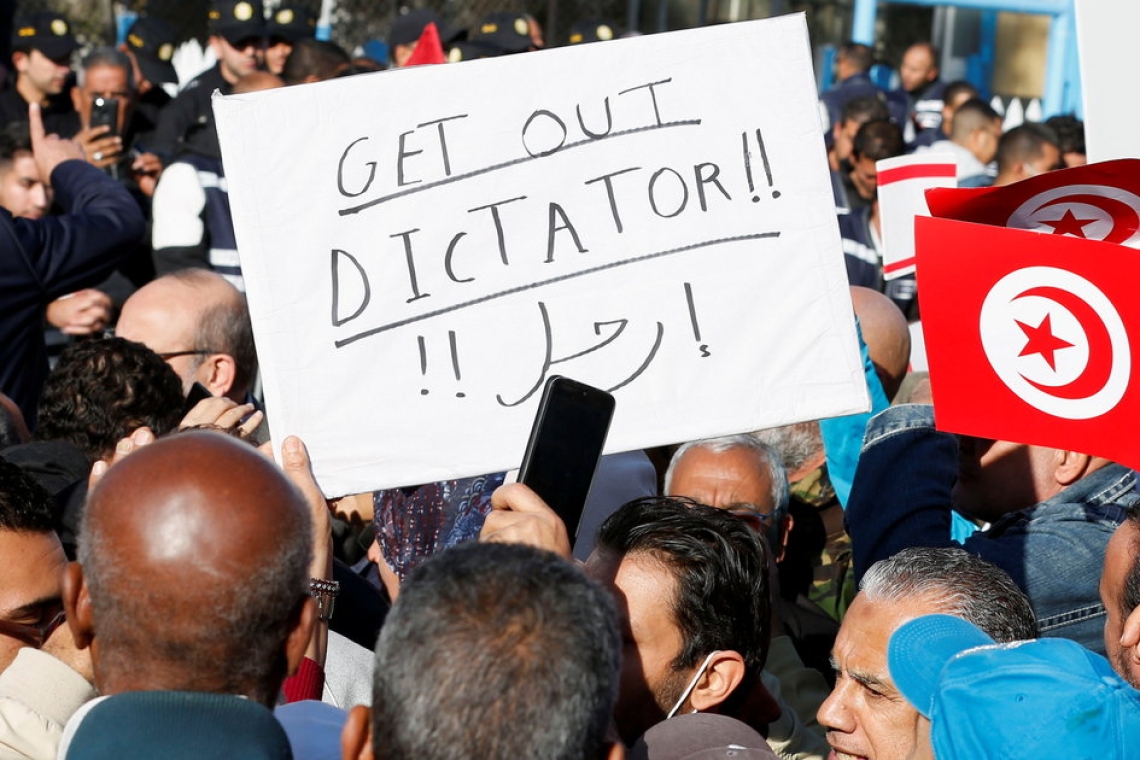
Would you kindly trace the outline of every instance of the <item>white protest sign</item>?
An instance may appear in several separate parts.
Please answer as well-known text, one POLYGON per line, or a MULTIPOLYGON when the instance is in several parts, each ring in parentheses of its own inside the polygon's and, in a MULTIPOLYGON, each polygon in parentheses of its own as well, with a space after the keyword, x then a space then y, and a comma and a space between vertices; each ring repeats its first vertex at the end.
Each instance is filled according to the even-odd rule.
POLYGON ((319 482, 330 495, 506 470, 518 466, 545 377, 558 373, 616 393, 617 407, 606 450, 613 452, 865 410, 868 405, 817 112, 805 22, 801 15, 490 59, 374 74, 213 100, 274 439, 298 434, 311 449, 319 482))
POLYGON ((1108 3, 1101 0, 1074 0, 1076 21, 1087 156, 1090 163, 1122 158, 1140 157, 1140 136, 1134 126, 1140 121, 1140 100, 1134 97, 1123 82, 1128 68, 1125 62, 1127 53, 1135 43, 1136 30, 1140 25, 1140 3, 1108 3))
POLYGON ((924 192, 931 187, 956 187, 956 161, 953 155, 927 152, 876 161, 878 193, 883 243, 883 276, 888 281, 915 272, 915 249, 914 220, 916 216, 930 216, 924 192))

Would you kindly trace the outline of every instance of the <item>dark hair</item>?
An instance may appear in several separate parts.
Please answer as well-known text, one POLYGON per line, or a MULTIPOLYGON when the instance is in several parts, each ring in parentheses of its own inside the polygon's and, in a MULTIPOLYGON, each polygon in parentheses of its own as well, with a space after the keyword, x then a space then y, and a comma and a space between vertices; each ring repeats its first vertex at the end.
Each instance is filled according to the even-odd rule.
POLYGON ((14 412, 6 404, 0 403, 0 451, 9 447, 24 443, 23 433, 20 427, 20 423, 17 419, 14 412))
POLYGON ((312 75, 321 81, 333 78, 342 70, 349 67, 353 62, 345 50, 335 43, 308 38, 303 38, 295 42, 291 51, 285 62, 281 77, 286 85, 299 84, 312 75))
POLYGON ((613 597, 570 563, 550 553, 522 545, 468 542, 441 552, 419 565, 407 578, 378 638, 374 676, 373 722, 375 755, 393 760, 445 760, 459 756, 493 760, 540 758, 547 760, 580 760, 596 756, 602 745, 616 699, 621 643, 613 597))
POLYGON ((0 171, 7 170, 8 166, 12 163, 18 154, 25 153, 32 156, 32 150, 28 122, 11 122, 0 129, 0 171))
POLYGON ((157 437, 172 430, 180 421, 183 401, 181 383, 175 372, 156 354, 141 344, 118 338, 79 340, 64 349, 55 367, 47 378, 40 404, 35 440, 64 440, 80 448, 91 462, 110 454, 119 440, 141 426, 150 427, 157 437))
POLYGON ((1026 122, 1004 133, 1000 139, 996 156, 999 173, 1013 168, 1016 164, 1032 160, 1042 154, 1047 144, 1059 148, 1057 136, 1050 128, 1041 124, 1030 122, 1026 122))
POLYGON ((54 502, 49 494, 28 474, 18 466, 0 457, 0 530, 23 532, 49 532, 54 530, 54 514, 56 510, 54 502))
POLYGON ((955 80, 947 85, 943 93, 943 102, 948 103, 956 99, 962 94, 969 93, 971 98, 975 98, 979 96, 979 90, 971 83, 964 80, 955 80))
POLYGON ((954 112, 954 118, 952 128, 952 137, 964 138, 976 129, 981 128, 986 124, 996 121, 1000 122, 1000 116, 988 103, 976 97, 963 102, 954 112))
POLYGON ((959 617, 974 624, 999 643, 1033 639, 1037 637, 1036 621, 1029 600, 1004 570, 960 548, 911 547, 874 564, 864 576, 860 584, 860 593, 872 600, 903 602, 922 596, 937 604, 941 612, 959 617))
POLYGON ((890 120, 890 113, 884 98, 880 93, 856 97, 844 104, 841 113, 840 122, 856 121, 861 124, 874 120, 890 120))
POLYGON ((865 72, 871 68, 874 60, 872 48, 864 44, 852 41, 848 41, 839 48, 838 57, 843 59, 858 71, 865 72))
POLYGON ((892 122, 885 120, 867 121, 860 126, 853 140, 852 154, 858 157, 871 159, 876 161, 904 155, 906 148, 902 132, 898 126, 892 122))
POLYGON ((1071 114, 1052 116, 1044 124, 1055 132, 1059 146, 1062 153, 1075 153, 1086 154, 1084 122, 1071 114))
POLYGON ((126 77, 128 90, 134 92, 136 85, 134 78, 134 69, 130 57, 125 53, 113 47, 99 47, 90 52, 83 58, 77 73, 77 84, 82 88, 85 84, 87 72, 92 68, 101 67, 107 67, 118 68, 124 71, 126 77))
POLYGON ((733 650, 742 655, 751 678, 759 675, 767 658, 770 612, 768 569, 769 551, 759 537, 745 522, 727 512, 678 497, 647 497, 627 502, 601 525, 597 541, 598 550, 622 557, 644 553, 661 562, 673 573, 677 588, 672 613, 683 639, 682 650, 672 665, 675 670, 689 669, 714 650, 733 650))

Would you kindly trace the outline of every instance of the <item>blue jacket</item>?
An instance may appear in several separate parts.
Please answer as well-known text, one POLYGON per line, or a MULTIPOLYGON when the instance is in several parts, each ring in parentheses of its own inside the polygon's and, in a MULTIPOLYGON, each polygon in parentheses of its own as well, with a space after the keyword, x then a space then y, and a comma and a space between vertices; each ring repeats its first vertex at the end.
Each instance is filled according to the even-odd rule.
MULTIPOLYGON (((1140 502, 1134 471, 1112 463, 1093 472, 1055 496, 1029 508, 1009 513, 964 541, 964 548, 1004 569, 1030 599, 1041 635, 1069 638, 1102 655, 1104 614, 1098 590, 1107 542, 1124 517, 1127 508, 1140 502)), ((847 528, 853 543, 854 572, 858 581, 872 564, 910 546, 950 546, 951 492, 957 477, 958 444, 955 435, 935 431, 932 406, 903 404, 884 411, 869 423, 846 514, 847 528)))
POLYGON ((0 208, 0 389, 17 403, 30 426, 34 426, 36 405, 49 368, 43 336, 43 323, 46 306, 57 297, 100 283, 145 234, 145 221, 137 204, 123 187, 99 169, 79 160, 68 160, 57 166, 50 176, 56 199, 68 213, 35 220, 14 217, 7 211, 0 208))

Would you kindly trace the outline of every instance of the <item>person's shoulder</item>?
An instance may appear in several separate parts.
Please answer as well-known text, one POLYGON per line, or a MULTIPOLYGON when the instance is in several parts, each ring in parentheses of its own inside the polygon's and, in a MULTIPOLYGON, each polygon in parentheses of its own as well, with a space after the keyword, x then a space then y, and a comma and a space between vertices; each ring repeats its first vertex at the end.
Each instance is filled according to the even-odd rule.
POLYGON ((937 79, 925 86, 919 94, 921 100, 942 100, 948 83, 941 79, 937 79))
POLYGON ((221 87, 226 83, 218 66, 214 65, 198 74, 185 85, 174 99, 200 98, 204 92, 207 97, 215 88, 221 87))
POLYGON ((6 86, 0 92, 0 122, 7 123, 28 120, 28 104, 14 87, 6 86))

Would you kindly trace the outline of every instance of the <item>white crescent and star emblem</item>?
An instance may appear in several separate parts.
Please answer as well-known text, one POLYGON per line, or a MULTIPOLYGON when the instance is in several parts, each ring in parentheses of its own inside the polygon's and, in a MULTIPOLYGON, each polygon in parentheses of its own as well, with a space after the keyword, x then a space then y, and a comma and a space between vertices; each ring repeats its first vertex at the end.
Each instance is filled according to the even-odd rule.
POLYGON ((1027 267, 1007 274, 992 287, 982 306, 979 326, 984 351, 996 374, 1013 393, 1036 409, 1065 419, 1087 419, 1105 414, 1120 402, 1128 386, 1131 370, 1131 355, 1128 337, 1119 313, 1102 291, 1086 279, 1067 270, 1051 267, 1027 267))
POLYGON ((1098 240, 1140 248, 1140 197, 1121 188, 1103 185, 1070 185, 1052 189, 1038 194, 1021 204, 1009 217, 1006 226, 1051 234, 1066 235, 1085 239, 1098 240))

